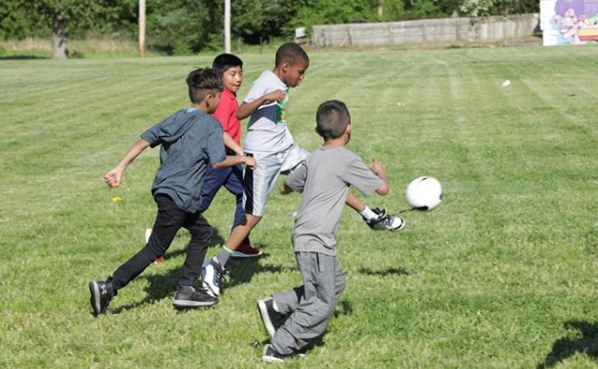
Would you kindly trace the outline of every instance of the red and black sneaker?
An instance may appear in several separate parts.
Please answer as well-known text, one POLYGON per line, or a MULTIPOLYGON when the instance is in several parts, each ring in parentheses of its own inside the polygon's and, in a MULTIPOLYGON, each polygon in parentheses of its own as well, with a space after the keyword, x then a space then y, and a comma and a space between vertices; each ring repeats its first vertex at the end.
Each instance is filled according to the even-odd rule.
POLYGON ((232 253, 231 257, 242 258, 248 258, 257 257, 261 255, 262 255, 262 251, 254 248, 250 245, 245 243, 243 243, 232 253))

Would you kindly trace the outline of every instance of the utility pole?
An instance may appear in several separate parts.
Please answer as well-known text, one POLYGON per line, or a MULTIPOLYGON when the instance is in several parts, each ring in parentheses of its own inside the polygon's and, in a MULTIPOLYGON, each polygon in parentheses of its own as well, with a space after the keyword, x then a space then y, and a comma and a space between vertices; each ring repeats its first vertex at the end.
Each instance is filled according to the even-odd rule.
POLYGON ((224 53, 231 53, 231 0, 225 0, 224 11, 224 53))
POLYGON ((144 59, 145 55, 145 31, 146 9, 146 0, 139 0, 139 18, 138 22, 139 30, 139 38, 138 42, 139 52, 139 56, 144 59))

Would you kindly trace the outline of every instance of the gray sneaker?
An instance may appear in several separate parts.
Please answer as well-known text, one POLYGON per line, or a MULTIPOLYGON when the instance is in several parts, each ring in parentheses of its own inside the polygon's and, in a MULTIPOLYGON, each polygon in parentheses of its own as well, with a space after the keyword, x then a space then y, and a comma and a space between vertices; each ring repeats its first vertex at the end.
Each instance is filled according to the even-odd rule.
POLYGON ((278 328, 284 324, 285 316, 274 309, 273 304, 273 299, 270 297, 265 299, 257 301, 257 306, 259 311, 265 328, 271 339, 273 338, 275 333, 278 328))
POLYGON ((173 305, 178 308, 202 307, 215 305, 218 301, 218 299, 206 293, 198 291, 192 286, 179 286, 174 298, 173 305))
POLYGON ((301 354, 297 353, 298 354, 283 355, 277 352, 275 348, 270 344, 265 344, 262 356, 262 360, 266 362, 277 363, 282 363, 289 359, 300 358, 305 357, 305 354, 301 354))

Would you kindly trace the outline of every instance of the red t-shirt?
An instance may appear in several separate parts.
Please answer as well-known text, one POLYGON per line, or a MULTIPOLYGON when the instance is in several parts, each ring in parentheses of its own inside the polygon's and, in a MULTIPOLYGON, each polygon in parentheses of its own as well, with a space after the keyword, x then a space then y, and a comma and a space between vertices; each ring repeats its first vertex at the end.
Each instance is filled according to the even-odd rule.
POLYGON ((235 94, 224 87, 223 93, 222 91, 220 102, 216 110, 213 115, 221 124, 224 131, 230 135, 236 143, 240 145, 241 135, 241 123, 237 117, 237 113, 239 106, 235 94))

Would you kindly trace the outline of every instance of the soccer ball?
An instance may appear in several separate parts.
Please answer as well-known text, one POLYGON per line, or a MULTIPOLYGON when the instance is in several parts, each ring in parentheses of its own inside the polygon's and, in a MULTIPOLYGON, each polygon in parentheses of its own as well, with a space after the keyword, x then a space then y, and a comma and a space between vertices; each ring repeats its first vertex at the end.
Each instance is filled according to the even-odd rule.
POLYGON ((415 210, 430 211, 436 208, 442 202, 442 187, 439 181, 432 177, 427 176, 423 176, 413 180, 408 186, 406 190, 406 199, 409 205, 415 210))

